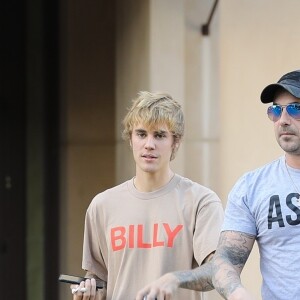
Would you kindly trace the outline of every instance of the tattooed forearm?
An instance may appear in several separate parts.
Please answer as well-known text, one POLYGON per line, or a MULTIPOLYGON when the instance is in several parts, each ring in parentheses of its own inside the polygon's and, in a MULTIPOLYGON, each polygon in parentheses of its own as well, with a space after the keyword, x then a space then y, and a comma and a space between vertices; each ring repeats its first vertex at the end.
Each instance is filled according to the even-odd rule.
POLYGON ((174 273, 174 274, 180 282, 179 287, 193 290, 202 291, 209 291, 214 289, 211 278, 211 265, 210 263, 206 263, 193 270, 185 271, 179 271, 174 273))
POLYGON ((206 258, 201 266, 195 269, 186 271, 179 271, 172 273, 177 278, 178 286, 181 288, 190 289, 200 291, 209 291, 215 288, 226 300, 238 287, 242 287, 240 279, 240 274, 248 258, 253 246, 255 240, 255 236, 239 232, 231 231, 226 231, 221 233, 218 247, 216 252, 213 256, 213 253, 206 258))
POLYGON ((255 236, 239 232, 227 231, 222 233, 220 239, 218 249, 216 253, 214 258, 214 262, 212 268, 213 280, 213 284, 220 294, 226 299, 237 287, 241 287, 240 274, 249 256, 253 246, 255 240, 255 236))
POLYGON ((241 284, 240 277, 235 274, 237 273, 229 272, 228 271, 227 276, 225 282, 224 279, 220 280, 214 280, 214 285, 216 290, 226 299, 227 299, 229 295, 233 293, 237 288, 242 286, 241 284))
POLYGON ((236 232, 231 232, 227 231, 229 232, 224 232, 221 236, 216 257, 220 259, 225 263, 227 262, 238 268, 240 271, 243 268, 249 256, 253 246, 254 240, 255 242, 255 237, 244 233, 236 232))

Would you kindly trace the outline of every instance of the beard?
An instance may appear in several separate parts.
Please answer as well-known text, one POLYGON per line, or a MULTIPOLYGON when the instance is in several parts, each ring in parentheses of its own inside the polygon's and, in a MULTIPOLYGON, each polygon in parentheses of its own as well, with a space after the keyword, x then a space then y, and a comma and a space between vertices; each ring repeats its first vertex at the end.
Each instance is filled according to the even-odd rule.
POLYGON ((278 138, 277 136, 277 141, 280 147, 287 153, 295 155, 300 155, 300 140, 298 137, 294 136, 279 136, 278 138))

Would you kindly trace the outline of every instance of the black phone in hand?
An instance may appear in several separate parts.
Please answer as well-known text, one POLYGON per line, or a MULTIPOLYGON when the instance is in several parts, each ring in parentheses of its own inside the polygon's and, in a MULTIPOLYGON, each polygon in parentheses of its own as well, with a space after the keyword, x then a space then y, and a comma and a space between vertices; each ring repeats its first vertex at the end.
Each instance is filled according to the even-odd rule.
MULTIPOLYGON (((59 277, 59 281, 61 282, 73 284, 80 284, 80 282, 85 281, 87 279, 92 279, 90 278, 82 277, 78 276, 63 274, 62 273, 59 277)), ((103 289, 106 285, 106 283, 102 281, 98 280, 96 280, 96 288, 99 289, 103 289)))

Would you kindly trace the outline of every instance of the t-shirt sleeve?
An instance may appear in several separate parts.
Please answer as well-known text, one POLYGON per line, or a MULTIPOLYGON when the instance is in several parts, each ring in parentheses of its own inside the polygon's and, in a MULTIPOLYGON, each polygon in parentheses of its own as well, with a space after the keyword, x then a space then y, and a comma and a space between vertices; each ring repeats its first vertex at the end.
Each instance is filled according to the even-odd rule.
POLYGON ((90 205, 86 213, 85 219, 84 236, 83 248, 83 252, 82 269, 89 271, 98 276, 101 280, 107 281, 107 270, 104 258, 105 251, 107 250, 105 239, 104 232, 101 228, 102 228, 100 223, 104 221, 99 219, 101 219, 101 210, 97 208, 94 199, 90 205))
POLYGON ((249 200, 247 196, 247 178, 244 174, 244 176, 240 178, 234 186, 229 194, 228 199, 227 205, 226 205, 224 222, 222 227, 222 231, 226 231, 230 230, 242 232, 257 236, 257 232, 255 219, 252 213, 251 213, 249 200))
POLYGON ((222 224, 224 216, 224 212, 222 204, 220 200, 217 195, 213 191, 205 196, 204 200, 200 202, 198 209, 194 237, 194 255, 198 265, 202 264, 204 259, 211 253, 216 250, 220 234, 222 224))

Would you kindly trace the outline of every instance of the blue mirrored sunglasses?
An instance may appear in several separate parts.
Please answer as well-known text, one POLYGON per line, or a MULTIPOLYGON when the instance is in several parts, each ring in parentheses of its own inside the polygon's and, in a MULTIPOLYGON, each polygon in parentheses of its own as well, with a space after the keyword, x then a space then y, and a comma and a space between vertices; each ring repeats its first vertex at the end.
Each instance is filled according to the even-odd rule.
POLYGON ((300 103, 292 103, 294 104, 284 105, 273 105, 268 107, 267 112, 269 119, 273 121, 273 122, 277 122, 280 118, 282 114, 283 108, 286 108, 287 113, 293 118, 297 120, 300 120, 300 103))

